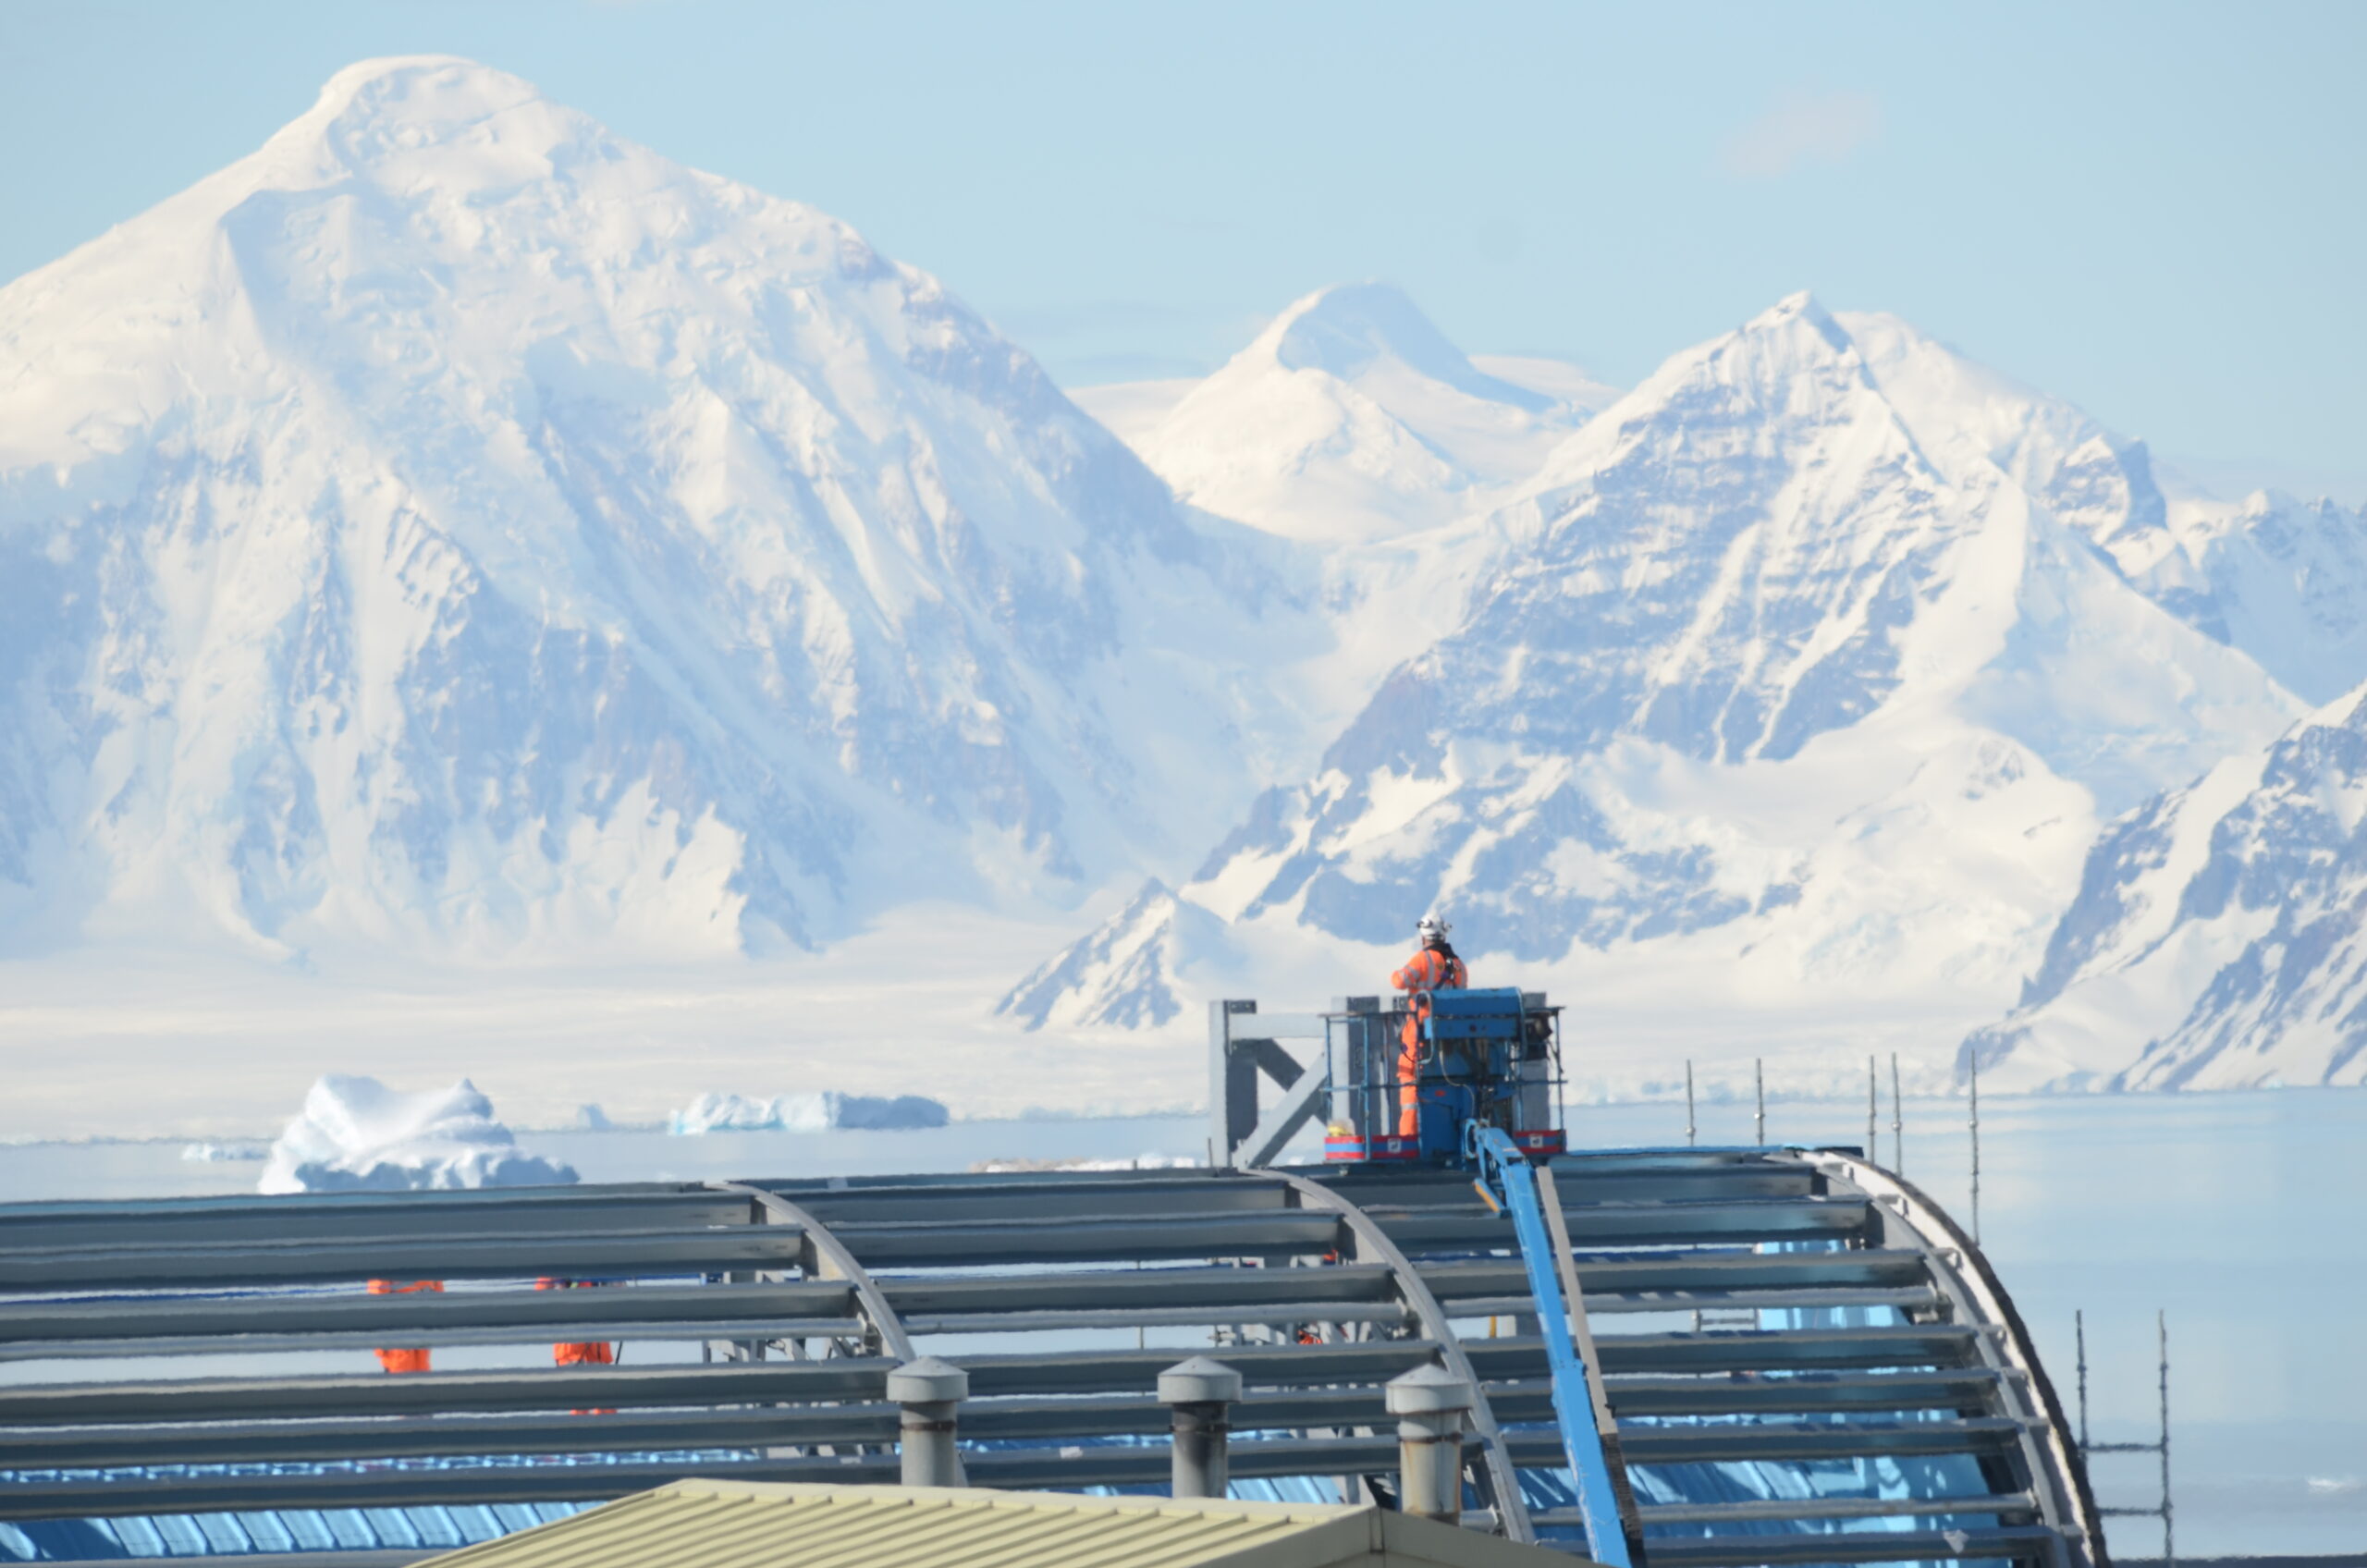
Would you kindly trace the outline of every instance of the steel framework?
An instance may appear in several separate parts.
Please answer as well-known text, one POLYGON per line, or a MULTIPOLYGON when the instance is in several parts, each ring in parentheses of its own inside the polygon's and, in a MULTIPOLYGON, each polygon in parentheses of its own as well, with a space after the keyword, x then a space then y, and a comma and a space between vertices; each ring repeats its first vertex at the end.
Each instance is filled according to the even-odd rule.
MULTIPOLYGON (((268 1509, 598 1499, 693 1474, 892 1481, 898 1410, 884 1398, 888 1371, 916 1354, 945 1356, 970 1375, 958 1425, 974 1484, 1059 1488, 1163 1484, 1170 1466, 1157 1376, 1182 1354, 1208 1348, 1243 1374, 1232 1475, 1385 1483, 1396 1460, 1380 1384, 1423 1364, 1445 1364, 1485 1390, 1466 1458, 1481 1526, 1567 1542, 1582 1518, 1569 1491, 1536 1298, 1513 1227, 1462 1175, 1424 1170, 1220 1168, 0 1206, 0 1501, 5 1520, 268 1509), (591 1339, 626 1343, 619 1366, 510 1366, 402 1376, 336 1369, 314 1354, 378 1345, 521 1346, 591 1339), (365 1295, 369 1277, 445 1280, 443 1294, 365 1295), (626 1289, 534 1291, 536 1275, 617 1282, 626 1289)), ((1848 1151, 1687 1148, 1564 1156, 1549 1180, 1649 1566, 1997 1559, 2101 1568, 2103 1551, 2075 1444, 2007 1298, 1968 1239, 1911 1187, 1848 1151), (1750 1329, 1693 1331, 1700 1310, 1753 1313, 1750 1329), (1835 1490, 1836 1464, 1865 1484, 1835 1490)))

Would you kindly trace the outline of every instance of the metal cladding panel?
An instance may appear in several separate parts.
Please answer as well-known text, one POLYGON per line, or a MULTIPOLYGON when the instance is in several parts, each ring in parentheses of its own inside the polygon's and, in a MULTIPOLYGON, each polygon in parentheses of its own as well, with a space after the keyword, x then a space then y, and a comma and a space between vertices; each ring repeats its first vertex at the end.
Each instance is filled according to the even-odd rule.
POLYGON ((1139 1565, 1318 1568, 1359 1560, 1369 1533, 1359 1510, 1216 1502, 1198 1503, 878 1487, 803 1486, 687 1481, 623 1500, 569 1520, 433 1560, 458 1568, 555 1568, 595 1561, 634 1564, 636 1568, 774 1568, 791 1540, 803 1560, 865 1564, 865 1568, 916 1568, 957 1562, 966 1568, 1135 1568, 1139 1565), (1287 1540, 1301 1549, 1277 1556, 1259 1550, 1287 1540), (1320 1550, 1325 1536, 1345 1550, 1320 1550))
POLYGON ((1573 1562, 1563 1554, 1367 1508, 1198 1500, 816 1485, 761 1485, 701 1479, 624 1499, 569 1520, 434 1559, 440 1568, 571 1568, 583 1562, 631 1563, 636 1568, 777 1568, 792 1540, 797 1560, 889 1568, 931 1568, 956 1562, 963 1568, 1546 1568, 1573 1562))

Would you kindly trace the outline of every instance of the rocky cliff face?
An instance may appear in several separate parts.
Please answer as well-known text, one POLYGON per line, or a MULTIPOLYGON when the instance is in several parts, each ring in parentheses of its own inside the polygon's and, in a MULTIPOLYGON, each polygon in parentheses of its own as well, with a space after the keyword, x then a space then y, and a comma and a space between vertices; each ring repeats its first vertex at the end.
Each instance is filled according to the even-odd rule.
POLYGON ((1218 827, 1246 797, 1254 753, 1290 731, 1264 688, 1243 680, 1292 616, 1288 564, 1257 535, 1179 512, 1158 480, 932 277, 886 259, 829 216, 670 164, 498 72, 450 59, 357 66, 257 153, 0 293, 0 899, 21 946, 67 934, 219 931, 272 952, 352 939, 460 958, 546 950, 697 953, 819 942, 909 897, 1066 900, 1218 827))

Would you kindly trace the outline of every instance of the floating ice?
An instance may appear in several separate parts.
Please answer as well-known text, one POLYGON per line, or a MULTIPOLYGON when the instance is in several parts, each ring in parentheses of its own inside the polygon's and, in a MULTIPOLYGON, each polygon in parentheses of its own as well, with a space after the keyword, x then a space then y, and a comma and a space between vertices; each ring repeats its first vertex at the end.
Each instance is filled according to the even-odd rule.
POLYGON ((906 1130, 942 1127, 950 1118, 943 1103, 920 1096, 870 1096, 823 1091, 779 1096, 768 1100, 729 1094, 705 1094, 670 1118, 669 1132, 678 1134, 701 1134, 713 1132, 772 1131, 816 1132, 835 1128, 906 1130))
POLYGON ((601 1106, 595 1102, 578 1106, 573 1125, 576 1130, 586 1131, 604 1131, 612 1130, 614 1125, 601 1106))
POLYGON ((184 1145, 180 1158, 185 1161, 212 1162, 263 1160, 268 1152, 264 1146, 255 1144, 199 1142, 184 1145))
POLYGON ((473 1188, 485 1186, 571 1183, 578 1179, 572 1168, 520 1153, 510 1130, 495 1118, 491 1102, 466 1079, 448 1089, 412 1093, 394 1092, 373 1078, 335 1074, 320 1077, 306 1096, 303 1109, 273 1145, 257 1188, 264 1193, 473 1188))

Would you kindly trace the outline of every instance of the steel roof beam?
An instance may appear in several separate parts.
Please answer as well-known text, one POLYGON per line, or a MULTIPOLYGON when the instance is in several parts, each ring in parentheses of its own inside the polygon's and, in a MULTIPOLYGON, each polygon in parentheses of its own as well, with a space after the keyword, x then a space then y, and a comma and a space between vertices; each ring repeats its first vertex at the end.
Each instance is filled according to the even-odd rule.
POLYGON ((1760 1533, 1698 1537, 1655 1536, 1647 1542, 1650 1568, 1758 1568, 1768 1565, 1968 1561, 2042 1562, 2061 1545, 2054 1530, 2030 1526, 1966 1530, 1760 1533))
POLYGON ((227 1287, 359 1281, 372 1278, 459 1280, 533 1278, 543 1274, 577 1278, 671 1276, 732 1269, 794 1267, 801 1238, 789 1228, 740 1226, 711 1231, 497 1236, 399 1237, 377 1242, 311 1242, 204 1244, 182 1247, 127 1248, 99 1247, 0 1253, 0 1289, 31 1292, 227 1287))
POLYGON ((1645 1416, 1904 1412, 1983 1408, 1995 1399, 1999 1380, 1994 1371, 1975 1367, 1938 1373, 1905 1372, 1803 1375, 1743 1382, 1728 1377, 1606 1377, 1606 1392, 1614 1413, 1624 1417, 1645 1416))
POLYGON ((0 1207, 0 1253, 79 1247, 388 1239, 459 1234, 544 1235, 586 1231, 677 1230, 744 1221, 743 1207, 710 1192, 675 1189, 627 1195, 558 1187, 489 1189, 484 1201, 459 1204, 435 1201, 446 1194, 408 1193, 422 1203, 357 1205, 337 1201, 348 1194, 287 1194, 257 1199, 153 1200, 138 1204, 25 1206, 0 1207))
MULTIPOLYGON (((405 1415, 865 1399, 880 1398, 892 1357, 844 1357, 827 1360, 412 1374, 394 1378, 375 1374, 23 1385, 0 1389, 0 1427, 285 1417, 341 1414, 405 1415)), ((964 1356, 975 1395, 1128 1392, 1154 1388, 1158 1373, 1176 1358, 1172 1348, 964 1356)), ((1227 1347, 1226 1357, 1256 1388, 1380 1381, 1432 1359, 1439 1348, 1427 1340, 1227 1347)), ((1542 1359, 1530 1341, 1525 1357, 1515 1341, 1490 1360, 1518 1370, 1542 1359)))
POLYGON ((398 1333, 513 1327, 543 1332, 561 1326, 637 1329, 649 1323, 736 1322, 768 1317, 845 1316, 853 1310, 852 1287, 833 1280, 779 1283, 635 1287, 630 1290, 547 1292, 521 1289, 373 1295, 362 1292, 257 1295, 0 1300, 0 1355, 57 1353, 33 1348, 47 1341, 271 1335, 291 1336, 316 1333, 398 1333))

